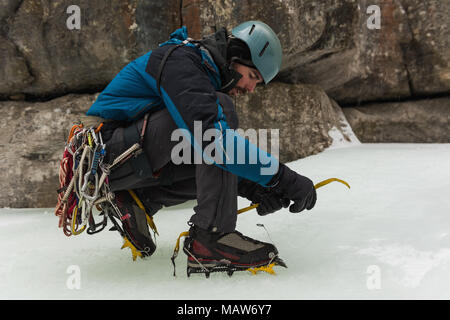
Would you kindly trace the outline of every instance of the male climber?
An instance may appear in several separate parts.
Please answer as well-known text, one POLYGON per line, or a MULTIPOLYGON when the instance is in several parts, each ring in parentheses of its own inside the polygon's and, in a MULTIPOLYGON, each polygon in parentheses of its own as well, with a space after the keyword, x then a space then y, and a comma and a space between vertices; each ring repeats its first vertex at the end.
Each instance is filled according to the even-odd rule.
MULTIPOLYGON (((235 230, 237 218, 237 195, 259 204, 257 210, 260 215, 270 214, 288 205, 291 213, 314 208, 317 193, 311 180, 294 172, 271 155, 255 146, 232 130, 238 128, 238 118, 231 96, 250 93, 260 84, 268 84, 277 74, 281 68, 282 51, 279 39, 269 26, 259 21, 247 21, 232 29, 230 34, 223 28, 214 34, 199 40, 189 38, 185 26, 172 33, 169 41, 133 61, 123 68, 98 97, 86 114, 112 120, 102 130, 107 152, 105 160, 110 163, 125 150, 138 141, 142 143, 144 151, 141 156, 126 162, 109 174, 110 189, 115 193, 115 201, 124 216, 123 227, 143 256, 150 256, 156 248, 148 229, 145 213, 136 203, 128 190, 132 190, 144 204, 147 214, 153 215, 164 206, 170 206, 194 199, 198 200, 194 212, 188 223, 191 227, 183 249, 188 256, 188 267, 192 269, 214 271, 229 265, 238 270, 267 265, 278 257, 278 252, 274 245, 249 238, 235 230), (202 132, 212 128, 216 129, 220 135, 215 141, 221 142, 224 161, 175 164, 172 158, 172 149, 179 142, 172 139, 173 130, 182 129, 192 138, 194 134, 194 122, 201 123, 202 132), (226 139, 234 139, 237 144, 245 143, 245 159, 249 159, 249 154, 257 155, 255 164, 237 161, 238 154, 227 149, 226 139), (273 171, 263 170, 275 166, 273 171), (230 155, 235 159, 226 159, 230 155)), ((191 138, 193 153, 202 154, 206 143, 191 138)))

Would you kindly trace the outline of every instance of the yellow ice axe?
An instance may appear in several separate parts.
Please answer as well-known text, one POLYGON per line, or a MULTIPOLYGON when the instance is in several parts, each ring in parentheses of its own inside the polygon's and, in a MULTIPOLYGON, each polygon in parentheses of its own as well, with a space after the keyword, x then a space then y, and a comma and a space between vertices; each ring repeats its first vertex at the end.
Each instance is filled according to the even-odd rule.
MULTIPOLYGON (((314 188, 317 189, 326 185, 334 181, 340 182, 341 183, 345 185, 350 189, 350 185, 345 181, 337 178, 329 178, 314 185, 314 188)), ((257 204, 254 204, 244 208, 238 210, 237 214, 240 214, 250 210, 258 207, 259 205, 259 203, 255 203, 257 204)))

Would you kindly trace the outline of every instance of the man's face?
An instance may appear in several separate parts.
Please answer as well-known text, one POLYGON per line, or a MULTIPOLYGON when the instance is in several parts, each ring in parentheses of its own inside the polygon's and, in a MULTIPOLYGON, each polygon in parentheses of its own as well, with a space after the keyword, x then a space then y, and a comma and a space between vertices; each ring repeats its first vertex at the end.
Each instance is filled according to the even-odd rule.
POLYGON ((242 78, 238 82, 235 87, 227 93, 232 96, 236 96, 240 94, 244 94, 249 92, 253 92, 257 84, 262 83, 263 79, 261 75, 257 69, 253 68, 235 62, 231 65, 234 69, 234 70, 241 74, 242 78))

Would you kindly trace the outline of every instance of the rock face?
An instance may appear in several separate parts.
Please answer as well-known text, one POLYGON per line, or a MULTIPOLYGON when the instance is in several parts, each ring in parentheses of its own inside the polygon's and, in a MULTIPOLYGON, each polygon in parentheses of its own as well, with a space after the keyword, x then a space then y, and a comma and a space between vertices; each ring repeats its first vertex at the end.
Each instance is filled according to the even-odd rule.
MULTIPOLYGON (((321 152, 333 142, 328 132, 334 128, 339 130, 345 136, 342 129, 340 109, 325 93, 320 87, 309 85, 294 85, 275 83, 269 86, 257 88, 254 93, 236 99, 236 106, 239 117, 239 127, 245 130, 249 128, 258 129, 279 129, 279 157, 282 162, 290 161, 321 152)), ((269 140, 266 150, 271 153, 271 140, 269 140)))
POLYGON ((252 19, 264 21, 270 25, 280 38, 284 52, 282 71, 277 80, 289 83, 306 83, 319 85, 334 99, 341 103, 349 104, 367 101, 395 99, 450 92, 450 52, 448 48, 450 36, 448 24, 450 5, 450 1, 432 0, 428 1, 410 0, 332 0, 326 1, 304 0, 290 0, 265 2, 263 6, 258 1, 240 0, 217 1, 213 0, 184 0, 182 14, 183 23, 187 25, 193 37, 198 37, 210 33, 220 26, 224 26, 230 29, 241 22, 252 19), (367 9, 376 4, 380 9, 380 29, 370 29, 373 13, 367 9))
POLYGON ((267 22, 280 37, 284 51, 283 67, 278 79, 287 83, 306 83, 319 85, 334 99, 340 103, 350 104, 368 101, 385 100, 450 92, 448 11, 450 13, 450 2, 439 0, 422 1, 418 0, 290 0, 262 2, 247 0, 140 0, 113 0, 108 2, 81 0, 77 4, 80 9, 80 30, 70 30, 66 24, 73 14, 66 11, 73 3, 68 0, 5 0, 0 3, 0 55, 2 66, 0 73, 0 95, 5 98, 19 94, 30 96, 56 96, 71 92, 95 92, 106 86, 115 74, 128 62, 166 40, 171 31, 183 24, 187 26, 191 37, 199 38, 224 25, 229 30, 243 21, 257 19, 267 22), (366 10, 374 5, 380 7, 380 29, 369 29, 374 12, 366 10))
POLYGON ((67 10, 73 1, 28 0, 18 1, 7 0, 1 2, 3 7, 0 19, 0 55, 2 67, 0 73, 0 96, 7 97, 20 93, 30 96, 56 96, 72 92, 95 92, 101 89, 130 61, 166 40, 171 31, 179 26, 178 15, 178 1, 140 1, 134 0, 93 1, 83 0, 76 3, 80 9, 80 29, 68 29, 67 22, 72 20, 74 13, 67 10))
POLYGON ((2 176, 0 183, 0 207, 53 207, 56 203, 56 190, 59 186, 58 177, 59 164, 68 134, 73 122, 77 120, 77 116, 85 113, 95 99, 95 95, 79 95, 71 94, 66 96, 43 103, 17 102, 0 102, 0 107, 2 114, 0 121, 0 169, 2 176))
POLYGON ((362 142, 394 142, 417 143, 415 142, 427 143, 431 142, 438 143, 450 143, 450 98, 433 99, 395 103, 374 104, 356 108, 345 108, 343 109, 347 119, 355 133, 362 142))
POLYGON ((22 90, 32 83, 34 78, 29 72, 26 61, 17 50, 15 45, 5 37, 0 36, 0 60, 2 64, 2 68, 0 70, 0 92, 7 93, 10 97, 16 93, 22 90))
POLYGON ((449 21, 450 5, 450 1, 435 1, 401 0, 403 6, 408 24, 408 30, 411 35, 410 42, 403 47, 405 54, 406 67, 408 72, 413 94, 424 95, 445 92, 450 92, 450 68, 449 64, 450 56, 450 31, 448 21, 449 21))

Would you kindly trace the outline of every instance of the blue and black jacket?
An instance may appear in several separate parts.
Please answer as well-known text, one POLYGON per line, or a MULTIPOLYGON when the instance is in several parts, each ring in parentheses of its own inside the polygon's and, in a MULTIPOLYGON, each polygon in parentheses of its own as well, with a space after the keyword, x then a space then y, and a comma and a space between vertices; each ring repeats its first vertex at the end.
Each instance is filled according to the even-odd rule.
MULTIPOLYGON (((202 121, 202 130, 213 128, 220 129, 224 158, 233 155, 234 159, 226 159, 222 164, 214 162, 214 164, 238 176, 255 182, 267 187, 274 174, 263 174, 265 168, 278 168, 278 160, 268 153, 258 148, 243 137, 230 130, 221 106, 216 95, 224 86, 223 82, 228 80, 224 75, 223 64, 218 64, 216 60, 224 60, 224 57, 213 57, 207 47, 189 41, 186 28, 182 27, 171 34, 170 40, 160 45, 157 49, 153 50, 131 62, 121 70, 103 91, 86 114, 104 118, 123 121, 135 121, 143 117, 145 113, 162 108, 167 108, 176 125, 187 132, 195 150, 201 153, 203 146, 199 146, 193 138, 194 121, 202 121), (234 139, 235 148, 245 143, 246 163, 238 162, 238 154, 232 150, 226 150, 227 144, 225 139, 234 139), (165 62, 158 89, 158 73, 163 59, 168 50, 176 45, 180 46, 172 52, 165 62), (248 163, 249 153, 257 153, 257 163, 248 163)), ((223 52, 223 48, 218 48, 217 52, 223 52)))

